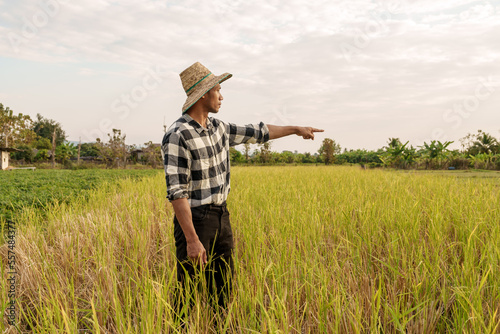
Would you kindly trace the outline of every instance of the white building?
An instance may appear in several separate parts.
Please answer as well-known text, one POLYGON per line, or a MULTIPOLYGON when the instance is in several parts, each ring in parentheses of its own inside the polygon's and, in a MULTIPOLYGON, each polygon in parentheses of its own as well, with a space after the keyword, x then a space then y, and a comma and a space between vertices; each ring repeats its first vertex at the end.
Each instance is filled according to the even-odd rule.
POLYGON ((0 169, 4 170, 8 168, 9 156, 9 152, 1 150, 1 154, 0 169))
POLYGON ((0 170, 5 170, 8 168, 9 164, 9 153, 12 152, 19 151, 19 150, 12 148, 6 148, 0 147, 1 156, 0 165, 0 170))

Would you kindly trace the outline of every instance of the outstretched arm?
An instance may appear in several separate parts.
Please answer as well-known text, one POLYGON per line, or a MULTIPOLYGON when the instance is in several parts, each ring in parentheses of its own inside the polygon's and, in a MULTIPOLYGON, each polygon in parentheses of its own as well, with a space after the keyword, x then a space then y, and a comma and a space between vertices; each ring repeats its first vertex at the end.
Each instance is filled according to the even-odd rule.
POLYGON ((325 130, 310 127, 290 126, 279 126, 266 124, 269 130, 269 139, 275 139, 294 134, 301 136, 305 139, 310 139, 314 140, 314 132, 322 132, 325 130))

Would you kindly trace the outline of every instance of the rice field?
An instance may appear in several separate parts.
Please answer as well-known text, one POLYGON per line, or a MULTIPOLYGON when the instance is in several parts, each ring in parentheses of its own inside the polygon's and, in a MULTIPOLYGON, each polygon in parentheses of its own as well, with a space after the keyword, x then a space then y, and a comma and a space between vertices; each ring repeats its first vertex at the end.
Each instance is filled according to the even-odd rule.
MULTIPOLYGON (((17 329, 8 325, 7 309, 0 325, 1 332, 72 333, 458 333, 500 333, 500 178, 456 178, 440 174, 406 173, 383 170, 364 170, 354 167, 299 166, 295 167, 232 167, 231 190, 228 201, 235 240, 235 279, 233 297, 226 316, 216 323, 202 293, 198 297, 184 329, 176 327, 173 305, 176 286, 172 207, 165 199, 164 173, 137 180, 124 179, 115 184, 105 184, 86 194, 86 200, 56 203, 43 215, 35 210, 27 210, 20 216, 15 236, 17 329)), ((1 246, 0 300, 4 310, 9 301, 7 275, 8 244, 1 246)))

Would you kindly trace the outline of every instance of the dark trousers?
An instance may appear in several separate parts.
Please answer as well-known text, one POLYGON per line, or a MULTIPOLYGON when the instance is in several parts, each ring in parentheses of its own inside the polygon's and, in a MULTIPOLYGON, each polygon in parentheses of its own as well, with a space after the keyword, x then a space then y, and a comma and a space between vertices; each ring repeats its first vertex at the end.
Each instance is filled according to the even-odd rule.
POLYGON ((187 257, 187 243, 183 232, 176 217, 174 217, 174 234, 176 246, 177 268, 177 277, 181 287, 177 297, 177 313, 183 318, 187 317, 189 307, 193 301, 192 293, 206 288, 211 306, 226 309, 232 288, 231 279, 234 270, 232 256, 234 246, 228 211, 226 205, 216 205, 210 204, 191 208, 194 228, 207 253, 208 263, 202 270, 187 257))

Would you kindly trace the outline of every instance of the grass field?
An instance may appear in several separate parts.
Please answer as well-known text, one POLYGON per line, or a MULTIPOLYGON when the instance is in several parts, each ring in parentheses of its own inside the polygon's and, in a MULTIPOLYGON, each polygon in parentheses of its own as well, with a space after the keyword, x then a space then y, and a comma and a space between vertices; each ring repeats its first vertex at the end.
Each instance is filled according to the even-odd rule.
POLYGON ((28 170, 0 171, 0 182, 1 186, 0 199, 0 220, 15 219, 22 211, 26 207, 34 207, 43 211, 46 207, 52 203, 68 202, 76 195, 80 195, 84 194, 89 190, 94 189, 104 182, 111 182, 117 179, 128 177, 137 179, 144 176, 156 174, 158 172, 154 170, 115 170, 93 169, 88 169, 84 170, 38 170, 34 171, 28 170))
MULTIPOLYGON (((221 323, 218 332, 266 333, 500 333, 500 179, 444 177, 440 174, 369 170, 352 167, 241 167, 232 169, 232 188, 228 202, 236 245, 235 256, 236 277, 234 294, 225 322, 221 323)), ((39 333, 82 333, 81 328, 93 333, 175 333, 172 307, 175 285, 173 227, 171 205, 166 205, 164 175, 159 172, 153 176, 136 181, 128 179, 120 180, 116 185, 106 184, 88 193, 85 201, 58 202, 44 215, 38 210, 26 210, 15 233, 16 302, 19 328, 39 333)), ((213 325, 211 314, 200 295, 190 314, 187 331, 191 333, 211 332, 213 325)), ((0 251, 2 266, 0 281, 0 302, 5 308, 8 302, 7 244, 0 251)), ((8 328, 6 312, 0 330, 8 328)))

